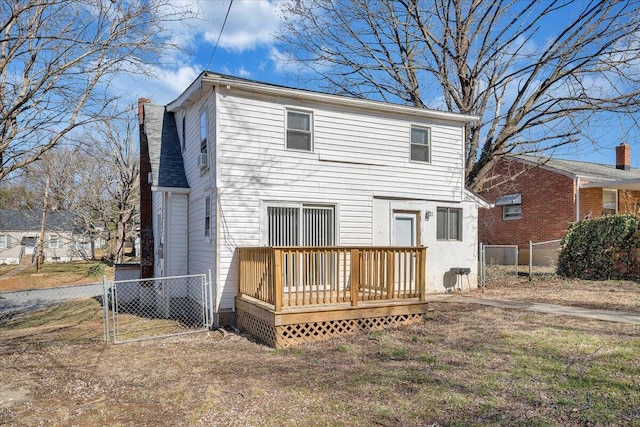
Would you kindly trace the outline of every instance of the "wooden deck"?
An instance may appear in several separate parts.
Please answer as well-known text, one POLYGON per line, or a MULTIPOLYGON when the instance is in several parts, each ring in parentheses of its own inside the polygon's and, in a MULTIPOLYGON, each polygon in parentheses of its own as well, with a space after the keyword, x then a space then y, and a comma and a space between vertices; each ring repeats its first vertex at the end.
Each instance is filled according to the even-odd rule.
POLYGON ((321 340, 351 332, 377 330, 420 321, 428 309, 425 297, 425 276, 426 248, 418 247, 262 247, 239 249, 240 268, 238 294, 236 298, 237 322, 238 326, 273 347, 280 348, 301 343, 321 340))

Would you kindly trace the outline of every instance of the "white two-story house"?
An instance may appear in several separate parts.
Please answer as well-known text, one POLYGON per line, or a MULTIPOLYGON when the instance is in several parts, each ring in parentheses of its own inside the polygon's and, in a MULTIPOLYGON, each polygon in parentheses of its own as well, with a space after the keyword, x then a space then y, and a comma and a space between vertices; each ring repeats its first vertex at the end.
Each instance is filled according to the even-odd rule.
MULTIPOLYGON (((241 247, 426 247, 426 265, 412 265, 407 269, 421 268, 427 293, 444 292, 458 285, 477 286, 477 210, 482 201, 464 187, 465 126, 477 117, 351 98, 267 84, 204 71, 176 100, 163 107, 140 100, 142 170, 145 175, 142 198, 142 250, 143 276, 172 276, 212 272, 217 313, 234 312, 239 291, 241 247), (451 268, 469 268, 469 274, 462 278, 451 272, 451 268)), ((399 279, 398 259, 381 273, 399 279)), ((339 283, 348 286, 349 279, 341 278, 339 283)), ((327 269, 316 277, 331 275, 327 269)), ((298 263, 300 256, 286 265, 298 263)))

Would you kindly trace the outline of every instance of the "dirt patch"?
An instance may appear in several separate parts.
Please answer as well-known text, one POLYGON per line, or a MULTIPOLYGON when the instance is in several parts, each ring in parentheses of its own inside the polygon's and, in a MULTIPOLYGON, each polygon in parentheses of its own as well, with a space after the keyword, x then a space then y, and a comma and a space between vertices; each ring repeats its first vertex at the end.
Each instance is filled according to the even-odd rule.
MULTIPOLYGON (((102 273, 106 275, 108 279, 113 280, 114 268, 98 261, 81 261, 80 262, 49 264, 44 264, 42 273, 36 274, 36 266, 29 266, 21 271, 17 275, 10 277, 0 278, 0 292, 53 287, 100 282, 102 279, 102 273)), ((18 266, 3 266, 0 273, 5 274, 20 267, 18 266)))
MULTIPOLYGON (((160 340, 116 345, 103 344, 101 318, 86 305, 77 317, 66 315, 54 324, 22 321, 23 327, 3 328, 0 324, 0 376, 6 389, 27 391, 18 403, 0 404, 0 425, 114 425, 275 426, 376 425, 381 426, 470 425, 640 425, 640 328, 636 326, 464 304, 435 303, 427 321, 389 331, 354 335, 284 350, 274 350, 232 331, 213 331, 160 340)), ((522 286, 522 292, 518 286, 512 290, 529 299, 540 297, 543 287, 522 286)), ((548 296, 572 296, 575 289, 570 286, 548 296)), ((589 292, 583 292, 582 302, 595 301, 589 292)), ((507 298, 508 292, 495 290, 496 297, 507 298)), ((601 290, 613 285, 604 283, 601 290)))
POLYGON ((617 310, 640 313, 640 283, 629 281, 588 281, 576 279, 566 279, 554 277, 546 280, 528 280, 523 278, 517 281, 510 281, 488 282, 486 288, 473 291, 469 294, 477 297, 538 302, 597 309, 617 310))

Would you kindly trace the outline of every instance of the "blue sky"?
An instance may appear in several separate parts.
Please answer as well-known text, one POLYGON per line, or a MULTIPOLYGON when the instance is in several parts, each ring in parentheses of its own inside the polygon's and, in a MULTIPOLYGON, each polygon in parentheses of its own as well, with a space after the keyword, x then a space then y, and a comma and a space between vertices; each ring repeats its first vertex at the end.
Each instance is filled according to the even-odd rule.
MULTIPOLYGON (((274 34, 279 28, 278 1, 258 0, 234 0, 222 33, 221 29, 231 0, 174 0, 175 5, 195 4, 199 12, 198 19, 190 21, 188 25, 175 23, 172 28, 174 41, 182 47, 179 51, 171 54, 162 66, 156 68, 157 77, 130 79, 124 76, 120 83, 123 90, 132 97, 132 102, 139 97, 149 97, 156 104, 165 104, 176 98, 203 70, 207 70, 272 83, 295 87, 304 87, 295 78, 296 72, 280 61, 282 54, 274 40, 274 34), (211 55, 219 36, 219 41, 215 54, 211 55)), ((565 149, 558 157, 609 164, 615 163, 614 147, 624 138, 621 132, 625 125, 616 120, 594 127, 594 134, 602 135, 599 144, 601 148, 595 147, 590 143, 585 143, 578 149, 565 149)), ((640 145, 636 146, 635 141, 625 141, 632 145, 632 167, 640 167, 640 145)))

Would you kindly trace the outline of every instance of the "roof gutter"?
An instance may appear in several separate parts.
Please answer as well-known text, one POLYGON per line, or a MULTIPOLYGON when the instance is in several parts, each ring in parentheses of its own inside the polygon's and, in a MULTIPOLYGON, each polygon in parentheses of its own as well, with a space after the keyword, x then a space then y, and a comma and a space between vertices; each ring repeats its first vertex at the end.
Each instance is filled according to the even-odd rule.
POLYGON ((205 85, 223 86, 228 89, 235 88, 268 95, 303 99, 319 103, 379 110, 400 114, 424 117, 466 123, 478 121, 480 116, 447 112, 376 101, 347 97, 300 89, 291 88, 236 78, 207 72, 203 72, 179 98, 167 105, 167 111, 175 111, 205 85))

